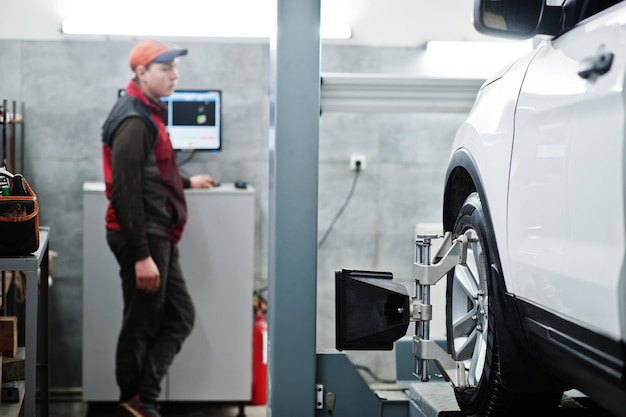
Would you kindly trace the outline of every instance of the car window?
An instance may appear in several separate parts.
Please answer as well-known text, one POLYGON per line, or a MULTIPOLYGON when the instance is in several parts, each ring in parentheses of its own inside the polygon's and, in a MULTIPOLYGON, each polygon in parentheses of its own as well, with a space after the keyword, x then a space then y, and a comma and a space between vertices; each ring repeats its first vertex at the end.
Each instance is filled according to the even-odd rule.
POLYGON ((583 2, 584 6, 582 11, 581 20, 585 19, 605 9, 623 1, 624 0, 587 0, 583 2))
POLYGON ((565 0, 563 3, 563 11, 561 25, 562 23, 562 33, 566 32, 580 22, 624 0, 565 0))

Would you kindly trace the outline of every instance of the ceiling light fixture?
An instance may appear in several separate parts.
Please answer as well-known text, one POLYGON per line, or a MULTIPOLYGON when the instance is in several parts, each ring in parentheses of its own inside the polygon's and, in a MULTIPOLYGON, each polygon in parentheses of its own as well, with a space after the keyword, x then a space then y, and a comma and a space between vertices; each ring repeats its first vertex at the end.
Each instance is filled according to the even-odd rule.
MULTIPOLYGON (((70 35, 98 35, 121 36, 151 36, 194 37, 237 38, 269 38, 270 28, 263 24, 251 25, 236 25, 231 22, 219 24, 215 23, 208 25, 194 25, 187 21, 181 21, 177 24, 168 22, 168 25, 156 24, 145 21, 140 24, 136 21, 128 22, 120 21, 110 22, 98 20, 75 20, 64 20, 61 25, 62 33, 70 35)), ((350 39, 352 35, 351 27, 347 25, 322 25, 320 30, 321 38, 326 39, 350 39)))

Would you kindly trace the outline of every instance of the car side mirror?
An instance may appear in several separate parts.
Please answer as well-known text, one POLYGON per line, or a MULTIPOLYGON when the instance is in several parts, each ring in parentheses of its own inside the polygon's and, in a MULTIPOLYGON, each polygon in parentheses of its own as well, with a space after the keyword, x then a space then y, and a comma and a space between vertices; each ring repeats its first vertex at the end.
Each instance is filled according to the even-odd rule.
POLYGON ((561 28, 560 22, 562 10, 562 6, 547 6, 544 0, 475 0, 474 9, 474 26, 478 32, 489 35, 508 38, 521 39, 531 38, 538 34, 544 34, 553 36, 558 34, 561 28))

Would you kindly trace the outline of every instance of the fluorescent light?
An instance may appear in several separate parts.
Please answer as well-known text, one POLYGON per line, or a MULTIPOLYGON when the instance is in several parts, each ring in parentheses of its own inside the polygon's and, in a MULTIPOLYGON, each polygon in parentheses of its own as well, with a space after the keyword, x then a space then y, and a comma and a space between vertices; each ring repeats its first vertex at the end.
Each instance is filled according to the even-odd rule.
MULTIPOLYGON (((259 22, 257 25, 245 24, 238 25, 231 22, 219 24, 213 21, 210 25, 195 25, 185 21, 170 22, 166 25, 153 23, 146 21, 139 22, 135 21, 127 22, 117 20, 113 22, 98 20, 81 20, 76 19, 62 21, 61 30, 64 34, 79 35, 143 36, 166 36, 199 37, 244 38, 268 38, 270 33, 270 27, 259 22)), ((320 31, 322 39, 350 39, 353 34, 349 25, 322 25, 320 31)))
POLYGON ((94 20, 66 20, 62 22, 62 32, 66 34, 81 35, 102 35, 143 36, 173 36, 196 37, 264 37, 265 33, 264 29, 260 27, 247 26, 237 27, 225 24, 219 25, 215 24, 207 25, 195 25, 185 21, 176 21, 170 22, 166 25, 154 23, 149 21, 133 22, 117 21, 113 22, 94 20))

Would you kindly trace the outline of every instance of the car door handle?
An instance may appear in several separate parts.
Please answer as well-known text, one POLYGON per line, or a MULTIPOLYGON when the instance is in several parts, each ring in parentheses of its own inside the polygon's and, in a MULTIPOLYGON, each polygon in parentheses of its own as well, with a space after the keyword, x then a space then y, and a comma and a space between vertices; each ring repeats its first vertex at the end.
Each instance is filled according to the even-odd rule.
POLYGON ((586 79, 590 78, 593 75, 602 75, 609 71, 612 65, 614 54, 611 52, 598 52, 595 56, 585 59, 581 62, 580 67, 578 71, 578 75, 583 78, 586 79))

